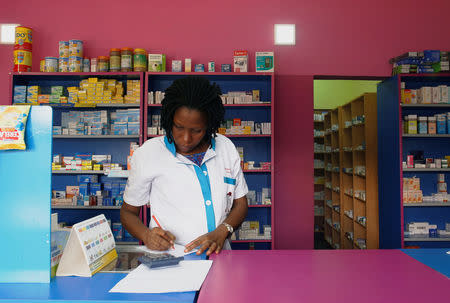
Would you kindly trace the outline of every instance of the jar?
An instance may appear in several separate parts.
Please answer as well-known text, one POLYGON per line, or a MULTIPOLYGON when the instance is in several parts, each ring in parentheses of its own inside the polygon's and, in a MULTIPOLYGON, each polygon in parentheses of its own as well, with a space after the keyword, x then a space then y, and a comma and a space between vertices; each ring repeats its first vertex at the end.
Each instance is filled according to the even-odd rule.
POLYGON ((428 134, 436 134, 436 117, 428 117, 428 134))
POLYGON ((143 72, 147 71, 147 54, 145 50, 146 49, 142 49, 138 48, 134 50, 134 57, 133 70, 136 72, 143 72))
POLYGON ((132 58, 133 60, 133 49, 129 48, 122 48, 121 51, 121 72, 131 72, 133 69, 132 58))
POLYGON ((419 122, 418 124, 419 134, 427 134, 428 130, 427 119, 427 117, 420 117, 418 118, 419 122))
POLYGON ((119 72, 121 69, 121 52, 119 48, 112 48, 110 51, 110 71, 115 72, 119 72))
POLYGON ((99 56, 97 62, 97 72, 108 72, 109 68, 109 58, 105 56, 99 56))

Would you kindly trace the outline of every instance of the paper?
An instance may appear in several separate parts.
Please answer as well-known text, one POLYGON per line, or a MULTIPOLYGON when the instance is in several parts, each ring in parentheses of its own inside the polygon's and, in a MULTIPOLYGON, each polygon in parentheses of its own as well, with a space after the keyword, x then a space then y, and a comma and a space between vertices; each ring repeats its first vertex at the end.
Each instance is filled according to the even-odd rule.
POLYGON ((113 287, 109 292, 130 293, 162 293, 177 292, 198 291, 206 277, 209 271, 213 261, 211 260, 192 260, 188 261, 182 261, 176 266, 152 269, 142 264, 130 273, 113 287))
POLYGON ((170 249, 165 251, 151 250, 149 249, 145 246, 140 246, 137 248, 145 252, 152 253, 160 254, 163 253, 168 253, 175 256, 176 257, 185 256, 185 255, 193 253, 197 251, 197 249, 193 249, 193 250, 187 253, 184 252, 185 246, 174 243, 174 249, 170 249))

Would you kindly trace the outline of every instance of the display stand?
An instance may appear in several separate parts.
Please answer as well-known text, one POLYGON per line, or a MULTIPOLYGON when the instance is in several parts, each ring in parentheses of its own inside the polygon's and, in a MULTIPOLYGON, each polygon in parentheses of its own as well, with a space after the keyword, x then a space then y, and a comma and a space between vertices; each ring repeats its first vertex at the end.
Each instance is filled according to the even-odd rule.
POLYGON ((1 206, 0 221, 0 229, 4 231, 2 248, 0 252, 2 263, 0 267, 0 283, 23 283, 27 282, 46 283, 50 282, 50 234, 51 212, 50 208, 51 190, 52 131, 52 108, 45 106, 32 106, 29 115, 25 134, 26 150, 18 150, 0 151, 0 182, 1 186, 0 195, 1 206))

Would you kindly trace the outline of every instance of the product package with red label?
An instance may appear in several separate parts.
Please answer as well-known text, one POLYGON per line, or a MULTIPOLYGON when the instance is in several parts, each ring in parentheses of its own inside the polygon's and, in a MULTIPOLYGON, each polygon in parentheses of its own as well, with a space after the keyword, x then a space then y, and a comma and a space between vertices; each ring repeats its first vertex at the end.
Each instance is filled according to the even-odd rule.
POLYGON ((25 139, 25 134, 26 124, 30 109, 31 106, 0 106, 0 150, 12 150, 10 149, 25 150, 26 148, 25 139))

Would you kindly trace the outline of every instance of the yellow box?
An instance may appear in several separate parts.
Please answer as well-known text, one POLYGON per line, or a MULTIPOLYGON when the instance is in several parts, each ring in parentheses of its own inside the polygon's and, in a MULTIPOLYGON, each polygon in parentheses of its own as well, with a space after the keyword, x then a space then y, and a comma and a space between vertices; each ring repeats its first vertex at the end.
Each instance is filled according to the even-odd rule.
POLYGON ((98 78, 88 78, 88 82, 91 83, 97 83, 98 82, 98 78))

